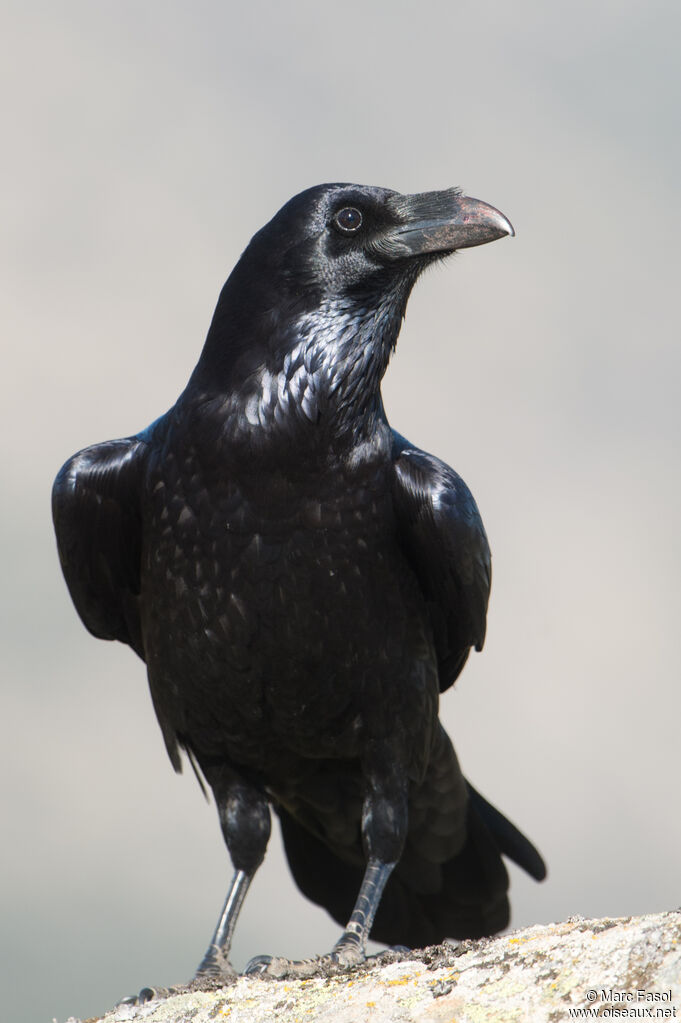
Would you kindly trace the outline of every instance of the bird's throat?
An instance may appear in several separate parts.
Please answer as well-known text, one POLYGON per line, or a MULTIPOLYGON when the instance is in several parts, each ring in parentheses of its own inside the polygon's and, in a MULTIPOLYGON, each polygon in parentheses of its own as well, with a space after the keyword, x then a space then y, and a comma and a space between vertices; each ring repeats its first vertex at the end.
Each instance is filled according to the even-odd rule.
POLYGON ((395 316, 389 302, 378 308, 364 309, 344 300, 328 300, 313 312, 302 314, 282 332, 273 323, 266 356, 254 365, 247 353, 233 364, 228 387, 210 395, 209 405, 219 405, 225 441, 254 450, 279 447, 282 442, 295 445, 298 449, 336 445, 345 441, 352 444, 372 434, 378 420, 384 420, 380 385, 399 331, 401 315, 395 316))

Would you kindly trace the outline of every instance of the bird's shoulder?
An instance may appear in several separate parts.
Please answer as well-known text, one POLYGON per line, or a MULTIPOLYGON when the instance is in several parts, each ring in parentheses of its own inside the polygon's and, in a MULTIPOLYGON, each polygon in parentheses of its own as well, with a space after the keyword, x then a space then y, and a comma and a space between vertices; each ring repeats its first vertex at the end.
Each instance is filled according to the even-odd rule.
POLYGON ((485 637, 487 608, 491 582, 491 553, 481 517, 471 492, 459 474, 438 458, 418 448, 393 430, 392 440, 393 498, 400 539, 407 557, 420 583, 428 604, 440 662, 441 688, 445 689, 454 681, 464 664, 471 646, 480 651, 485 637))
POLYGON ((431 454, 420 449, 393 430, 391 453, 395 487, 405 506, 409 506, 412 513, 430 514, 444 523, 448 521, 460 523, 462 527, 467 527, 480 538, 481 546, 486 546, 486 538, 479 510, 470 490, 460 475, 442 460, 431 454))

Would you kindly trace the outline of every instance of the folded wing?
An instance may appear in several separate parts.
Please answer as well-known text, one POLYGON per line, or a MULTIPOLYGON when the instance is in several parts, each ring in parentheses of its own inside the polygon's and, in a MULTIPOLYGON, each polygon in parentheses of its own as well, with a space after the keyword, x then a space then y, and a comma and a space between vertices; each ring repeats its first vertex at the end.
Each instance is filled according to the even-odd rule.
POLYGON ((440 688, 443 692, 455 681, 463 667, 471 648, 482 649, 485 636, 486 616, 491 580, 491 560, 488 542, 476 504, 467 486, 457 473, 437 458, 416 448, 393 431, 393 497, 400 539, 405 553, 418 579, 428 606, 439 662, 440 688))
POLYGON ((86 628, 98 638, 116 639, 129 645, 144 659, 138 602, 139 598, 142 537, 141 514, 141 482, 143 477, 146 445, 140 438, 132 437, 99 444, 82 450, 65 463, 55 481, 52 496, 52 508, 60 560, 71 597, 86 628))

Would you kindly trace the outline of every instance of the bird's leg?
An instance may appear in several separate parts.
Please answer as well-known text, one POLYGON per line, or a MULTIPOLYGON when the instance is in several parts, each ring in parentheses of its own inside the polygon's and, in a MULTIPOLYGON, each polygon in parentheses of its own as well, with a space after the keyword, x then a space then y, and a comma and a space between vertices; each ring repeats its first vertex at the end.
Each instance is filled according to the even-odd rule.
POLYGON ((342 965, 353 965, 366 959, 366 944, 385 885, 403 850, 408 825, 406 778, 396 766, 399 761, 392 750, 372 746, 364 765, 368 784, 362 813, 362 837, 367 860, 367 865, 355 906, 343 934, 330 954, 342 965))
POLYGON ((237 919, 253 875, 241 870, 236 870, 214 933, 208 948, 196 972, 196 977, 215 975, 229 975, 234 971, 228 959, 237 919))
POLYGON ((372 858, 367 865, 355 906, 343 933, 334 946, 330 956, 341 965, 346 966, 356 965, 366 959, 366 945, 377 909, 386 883, 396 863, 385 863, 372 858))
POLYGON ((309 977, 326 967, 348 967, 360 964, 366 959, 366 945, 385 885, 402 852, 407 830, 407 782, 388 753, 382 757, 375 757, 375 761, 381 765, 381 770, 368 772, 368 788, 364 802, 362 818, 362 835, 367 864, 356 902, 345 930, 328 955, 295 962, 269 956, 256 956, 247 965, 245 973, 273 977, 309 977))
POLYGON ((236 974, 228 959, 237 919, 253 876, 264 858, 271 827, 269 804, 264 794, 252 786, 245 783, 230 772, 223 770, 216 779, 211 779, 223 833, 235 870, 231 885, 210 944, 197 970, 196 979, 208 976, 220 976, 232 979, 236 974))
MULTIPOLYGON (((263 793, 253 786, 246 783, 230 770, 222 768, 212 771, 209 780, 215 796, 223 834, 231 856, 235 871, 228 894, 210 944, 196 972, 195 981, 210 976, 232 981, 237 975, 229 960, 231 944, 237 920, 251 881, 264 857, 271 828, 269 804, 263 793)), ((137 995, 125 997, 119 1004, 138 1005, 156 998, 162 998, 175 993, 175 988, 145 987, 137 995)))

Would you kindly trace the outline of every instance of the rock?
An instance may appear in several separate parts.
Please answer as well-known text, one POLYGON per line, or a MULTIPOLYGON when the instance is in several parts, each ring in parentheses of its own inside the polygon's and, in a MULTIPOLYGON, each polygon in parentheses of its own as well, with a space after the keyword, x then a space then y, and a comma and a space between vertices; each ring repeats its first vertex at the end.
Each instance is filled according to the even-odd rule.
POLYGON ((231 986, 211 991, 190 990, 136 1007, 119 1006, 96 1023, 216 1023, 364 1023, 539 1023, 602 1017, 681 1019, 681 911, 632 918, 591 920, 575 917, 559 924, 536 926, 495 938, 440 946, 398 955, 390 952, 351 972, 295 981, 276 981, 242 977, 231 986))

